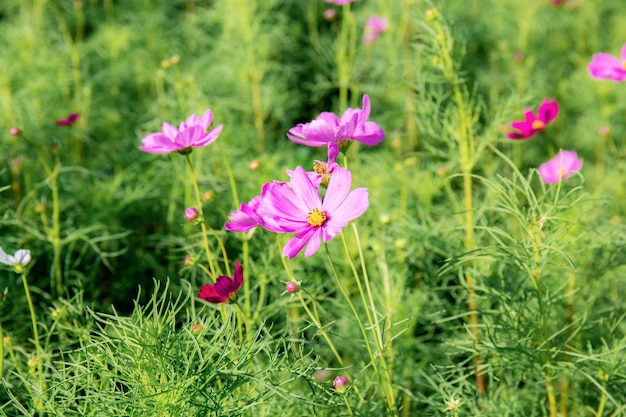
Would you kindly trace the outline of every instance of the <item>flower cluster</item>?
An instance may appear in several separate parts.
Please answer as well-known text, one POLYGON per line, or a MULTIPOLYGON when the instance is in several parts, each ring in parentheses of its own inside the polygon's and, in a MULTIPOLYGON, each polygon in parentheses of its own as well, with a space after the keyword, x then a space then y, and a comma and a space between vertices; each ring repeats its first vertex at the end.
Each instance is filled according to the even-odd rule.
POLYGON ((326 243, 340 233, 342 229, 365 212, 369 205, 367 188, 357 188, 351 191, 352 173, 335 162, 342 146, 355 140, 371 146, 380 143, 386 135, 380 126, 368 120, 370 109, 369 96, 363 95, 363 109, 348 109, 339 117, 333 113, 323 112, 314 120, 308 123, 300 124, 288 131, 287 137, 297 143, 309 146, 326 146, 328 151, 328 162, 315 161, 314 170, 309 172, 300 166, 286 172, 291 179, 287 182, 275 181, 264 184, 260 195, 243 204, 229 216, 229 220, 225 225, 226 230, 237 232, 246 232, 258 226, 275 233, 296 234, 283 246, 282 255, 292 259, 304 249, 304 256, 309 257, 317 252, 322 242, 326 243), (327 187, 323 197, 320 193, 320 187, 327 187))

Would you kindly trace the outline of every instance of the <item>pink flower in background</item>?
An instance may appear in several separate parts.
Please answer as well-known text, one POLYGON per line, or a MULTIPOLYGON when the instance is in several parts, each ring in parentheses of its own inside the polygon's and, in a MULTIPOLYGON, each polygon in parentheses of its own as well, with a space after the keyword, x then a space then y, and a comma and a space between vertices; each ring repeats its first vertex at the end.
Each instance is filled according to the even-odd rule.
POLYGON ((56 124, 59 126, 72 126, 78 119, 80 115, 80 113, 78 112, 77 112, 69 114, 66 118, 57 119, 56 124))
POLYGON ((22 131, 18 128, 20 127, 13 126, 15 127, 11 127, 9 132, 11 136, 18 136, 21 132, 22 131))
POLYGON ((588 69, 592 77, 596 79, 609 79, 616 82, 625 81, 626 79, 626 44, 624 44, 621 51, 621 59, 605 53, 599 53, 594 55, 591 62, 588 66, 588 69))
POLYGON ((350 191, 351 181, 351 172, 341 167, 335 168, 323 200, 302 167, 297 167, 291 176, 290 187, 274 187, 269 189, 265 197, 266 210, 264 214, 270 216, 272 221, 285 233, 297 233, 283 248, 282 255, 292 259, 306 246, 304 256, 309 257, 316 253, 320 246, 320 238, 326 243, 340 233, 342 228, 365 212, 369 205, 367 188, 360 188, 350 191))
POLYGON ((354 140, 361 142, 369 146, 373 146, 379 143, 385 138, 385 134, 381 127, 375 123, 367 120, 370 112, 370 101, 367 94, 363 96, 363 109, 355 109, 349 108, 344 111, 340 118, 332 112, 323 112, 314 120, 308 123, 298 125, 289 130, 287 137, 294 142, 309 146, 326 146, 330 141, 339 144, 343 142, 354 140))
POLYGON ((344 5, 355 1, 357 0, 325 0, 326 3, 333 3, 337 5, 344 5))
POLYGON ((229 300, 233 300, 235 297, 237 292, 242 285, 243 281, 243 268, 237 260, 234 274, 232 279, 227 276, 219 276, 214 284, 206 284, 202 286, 199 292, 198 297, 208 302, 216 304, 223 303, 229 300))
POLYGON ((553 159, 541 165, 538 170, 539 174, 544 182, 548 184, 556 183, 562 178, 566 178, 572 175, 572 173, 580 170, 583 164, 583 160, 578 158, 576 151, 569 151, 561 150, 553 159))
POLYGON ((569 0, 549 0, 549 3, 553 5, 558 5, 566 3, 569 0))
POLYGON ((330 21, 331 20, 336 16, 336 10, 331 8, 327 9, 326 9, 323 14, 325 19, 330 21))
POLYGON ((366 21, 364 29, 363 43, 367 45, 371 44, 376 41, 380 34, 387 30, 388 26, 388 21, 386 18, 377 16, 372 16, 366 21))
POLYGON ((194 114, 190 116, 184 122, 180 122, 179 129, 165 122, 162 125, 162 132, 153 133, 146 136, 142 139, 143 146, 138 148, 145 152, 159 154, 164 154, 173 152, 177 152, 185 154, 191 152, 193 148, 206 146, 217 139, 222 129, 223 125, 218 126, 212 130, 208 130, 213 118, 212 110, 207 110, 201 118, 194 114))
POLYGON ((188 207, 190 208, 186 208, 184 213, 184 217, 187 222, 193 222, 198 218, 199 214, 199 213, 197 209, 193 207, 188 207))
POLYGON ((518 121, 511 123, 511 127, 520 131, 507 134, 510 139, 527 139, 542 131, 545 127, 557 117, 559 109, 558 103, 555 101, 550 101, 545 98, 541 105, 540 105, 536 117, 530 109, 525 112, 525 121, 518 121))

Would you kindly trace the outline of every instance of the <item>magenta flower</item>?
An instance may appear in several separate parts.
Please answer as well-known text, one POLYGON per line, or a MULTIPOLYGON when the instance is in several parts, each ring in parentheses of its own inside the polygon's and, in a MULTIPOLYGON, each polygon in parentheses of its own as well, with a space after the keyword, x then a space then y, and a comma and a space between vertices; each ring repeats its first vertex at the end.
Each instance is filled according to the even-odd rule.
POLYGON ((366 21, 364 29, 363 43, 367 45, 371 44, 376 41, 380 34, 387 30, 388 26, 388 21, 386 18, 377 16, 372 16, 366 21))
POLYGON ((198 297, 208 302, 216 304, 223 303, 230 300, 234 300, 236 296, 236 293, 242 285, 243 281, 243 269, 240 263, 237 260, 234 274, 232 279, 227 276, 219 276, 214 284, 206 284, 202 286, 199 292, 198 297))
POLYGON ((56 124, 59 126, 72 126, 76 122, 80 115, 80 113, 79 112, 75 112, 70 114, 65 118, 57 119, 56 124))
POLYGON ((343 5, 356 1, 357 0, 325 0, 326 3, 333 3, 340 6, 343 5))
POLYGON ((583 164, 583 160, 578 158, 576 151, 569 151, 561 150, 553 159, 541 165, 538 170, 539 174, 544 182, 548 184, 556 183, 562 178, 566 178, 572 175, 572 173, 580 170, 583 164))
POLYGON ((588 66, 588 69, 592 77, 596 79, 609 79, 615 82, 626 81, 626 44, 624 44, 621 51, 621 59, 605 53, 599 53, 594 55, 591 62, 588 66))
POLYGON ((385 134, 381 127, 375 123, 367 120, 370 113, 370 101, 367 94, 363 96, 363 109, 354 109, 350 108, 346 109, 340 118, 332 112, 323 112, 314 120, 308 123, 298 125, 289 130, 287 137, 294 142, 309 146, 325 146, 332 141, 340 145, 344 142, 355 140, 363 143, 369 146, 373 146, 379 143, 385 138, 385 134))
POLYGON ((273 187, 268 190, 264 202, 266 209, 263 214, 264 221, 273 223, 285 233, 297 233, 283 248, 282 255, 292 259, 306 246, 303 256, 308 257, 316 253, 320 246, 320 238, 326 243, 340 233, 342 228, 365 212, 369 205, 367 188, 360 188, 350 191, 351 181, 351 174, 348 170, 341 167, 335 168, 323 200, 302 167, 297 167, 291 176, 290 187, 273 187))
POLYGON ((534 115, 532 111, 527 110, 525 114, 525 120, 510 123, 512 128, 519 130, 519 133, 515 132, 509 133, 508 136, 511 139, 527 139, 542 131, 545 127, 557 117, 559 109, 558 103, 555 101, 551 101, 544 99, 537 112, 537 116, 534 115))
POLYGON ((242 203, 239 209, 232 212, 229 217, 229 221, 224 225, 226 230, 237 232, 246 232, 254 228, 259 225, 261 220, 257 212, 262 202, 262 196, 260 195, 250 200, 248 203, 242 203))
POLYGON ((146 136, 142 139, 143 146, 138 148, 145 152, 159 154, 164 154, 174 152, 178 152, 184 154, 191 152, 193 148, 206 146, 217 139, 222 129, 223 125, 219 125, 214 130, 208 130, 213 118, 213 113, 208 109, 200 119, 196 114, 191 115, 184 122, 180 122, 179 129, 165 122, 162 125, 162 132, 153 133, 146 136))

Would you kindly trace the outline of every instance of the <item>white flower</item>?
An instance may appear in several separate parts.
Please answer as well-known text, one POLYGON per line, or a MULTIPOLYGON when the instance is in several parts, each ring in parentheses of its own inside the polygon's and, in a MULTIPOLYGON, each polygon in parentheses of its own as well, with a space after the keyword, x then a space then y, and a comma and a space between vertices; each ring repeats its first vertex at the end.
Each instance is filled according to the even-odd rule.
POLYGON ((20 270, 30 262, 32 258, 29 250, 21 249, 17 250, 14 255, 10 255, 6 253, 0 247, 0 263, 11 266, 15 268, 20 270))

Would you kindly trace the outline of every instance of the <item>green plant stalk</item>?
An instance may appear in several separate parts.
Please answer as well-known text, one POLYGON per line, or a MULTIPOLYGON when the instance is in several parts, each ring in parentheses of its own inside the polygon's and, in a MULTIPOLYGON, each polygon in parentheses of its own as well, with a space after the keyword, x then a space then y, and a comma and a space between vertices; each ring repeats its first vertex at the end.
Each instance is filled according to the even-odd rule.
MULTIPOLYGON (((450 50, 446 42, 446 35, 438 19, 435 18, 435 29, 437 34, 436 38, 440 46, 444 60, 443 67, 444 74, 452 86, 454 98, 458 109, 461 124, 458 139, 463 186, 464 230, 465 234, 464 243, 465 252, 473 251, 475 245, 474 238, 474 219, 472 173, 475 152, 474 147, 473 136, 469 125, 465 102, 458 78, 455 72, 450 50)), ((480 347, 479 319, 475 291, 475 284, 473 275, 467 269, 464 273, 467 287, 467 303, 469 311, 470 327, 476 350, 480 347)), ((485 394, 485 387, 484 376, 481 370, 482 360, 481 356, 475 356, 475 376, 477 388, 481 394, 485 394)))
POLYGON ((196 198, 196 202, 199 215, 202 220, 200 223, 201 225, 204 247, 207 258, 207 262, 209 263, 209 268, 211 273, 210 276, 214 283, 217 279, 217 276, 212 253, 210 249, 208 240, 207 231, 207 227, 204 221, 201 198, 198 183, 189 154, 185 154, 186 160, 191 174, 193 187, 195 192, 196 198))
MULTIPOLYGON (((546 310, 542 287, 540 280, 541 276, 541 269, 540 265, 541 259, 540 245, 541 241, 541 230, 536 226, 532 226, 537 229, 532 231, 533 255, 533 263, 534 263, 532 275, 533 282, 536 290, 540 310, 542 337, 545 342, 548 338, 548 321, 546 315, 546 310)), ((549 358, 545 358, 545 363, 546 369, 545 373, 546 381, 546 392, 549 409, 550 417, 557 417, 557 406, 554 387, 552 380, 552 371, 549 358)))
MULTIPOLYGON (((380 353, 381 362, 385 372, 381 373, 376 358, 377 358, 372 349, 369 337, 356 309, 349 296, 334 266, 327 244, 324 244, 328 261, 341 293, 348 304, 355 318, 363 336, 373 369, 376 375, 382 384, 386 399, 388 408, 392 416, 397 416, 397 410, 395 404, 395 399, 384 356, 382 350, 380 353)), ((363 298, 362 290, 360 288, 361 295, 363 298)), ((370 324, 374 327, 374 322, 370 324)), ((367 305, 364 306, 367 311, 367 305)))
POLYGON ((49 232, 48 238, 52 245, 53 249, 53 282, 51 287, 55 289, 55 296, 60 297, 63 292, 63 281, 61 265, 61 250, 60 227, 60 202, 58 184, 57 180, 60 168, 60 162, 57 156, 54 170, 48 176, 52 193, 52 228, 49 232))
MULTIPOLYGON (((328 345, 340 366, 344 367, 345 366, 343 361, 335 346, 321 322, 315 300, 312 294, 302 288, 300 288, 297 293, 300 302, 303 308, 318 330, 328 345), (301 292, 306 293, 310 300, 313 307, 313 313, 307 305, 306 302, 302 296, 301 292)), ((286 262, 285 257, 280 256, 285 270, 291 282, 296 282, 294 277, 286 262)), ((356 386, 354 386, 354 390, 362 403, 366 401, 356 386)), ((278 247, 280 252, 281 245, 278 236, 276 234, 278 247)))
POLYGON ((339 108, 342 110, 348 108, 348 89, 350 85, 350 73, 354 55, 354 41, 356 37, 353 19, 350 7, 350 3, 347 3, 342 6, 342 22, 336 48, 336 58, 339 94, 339 108))
POLYGON ((38 327, 37 323, 37 319, 29 287, 27 280, 27 276, 25 272, 20 275, 22 275, 22 279, 25 293, 31 317, 31 322, 33 330, 33 337, 36 349, 37 356, 36 357, 37 369, 39 381, 39 389, 43 392, 44 387, 43 372, 42 361, 43 363, 43 350, 40 345, 38 327))
POLYGON ((250 10, 251 5, 257 3, 246 0, 239 0, 237 4, 237 9, 243 21, 241 27, 245 43, 247 58, 247 75, 249 79, 251 100, 255 131, 260 150, 264 152, 265 148, 264 114, 263 110, 261 96, 261 82, 263 75, 257 64, 258 60, 255 53, 256 49, 255 39, 256 35, 251 28, 255 27, 252 14, 255 12, 250 10))
POLYGON ((4 363, 4 340, 2 324, 0 321, 0 381, 3 377, 4 363))

